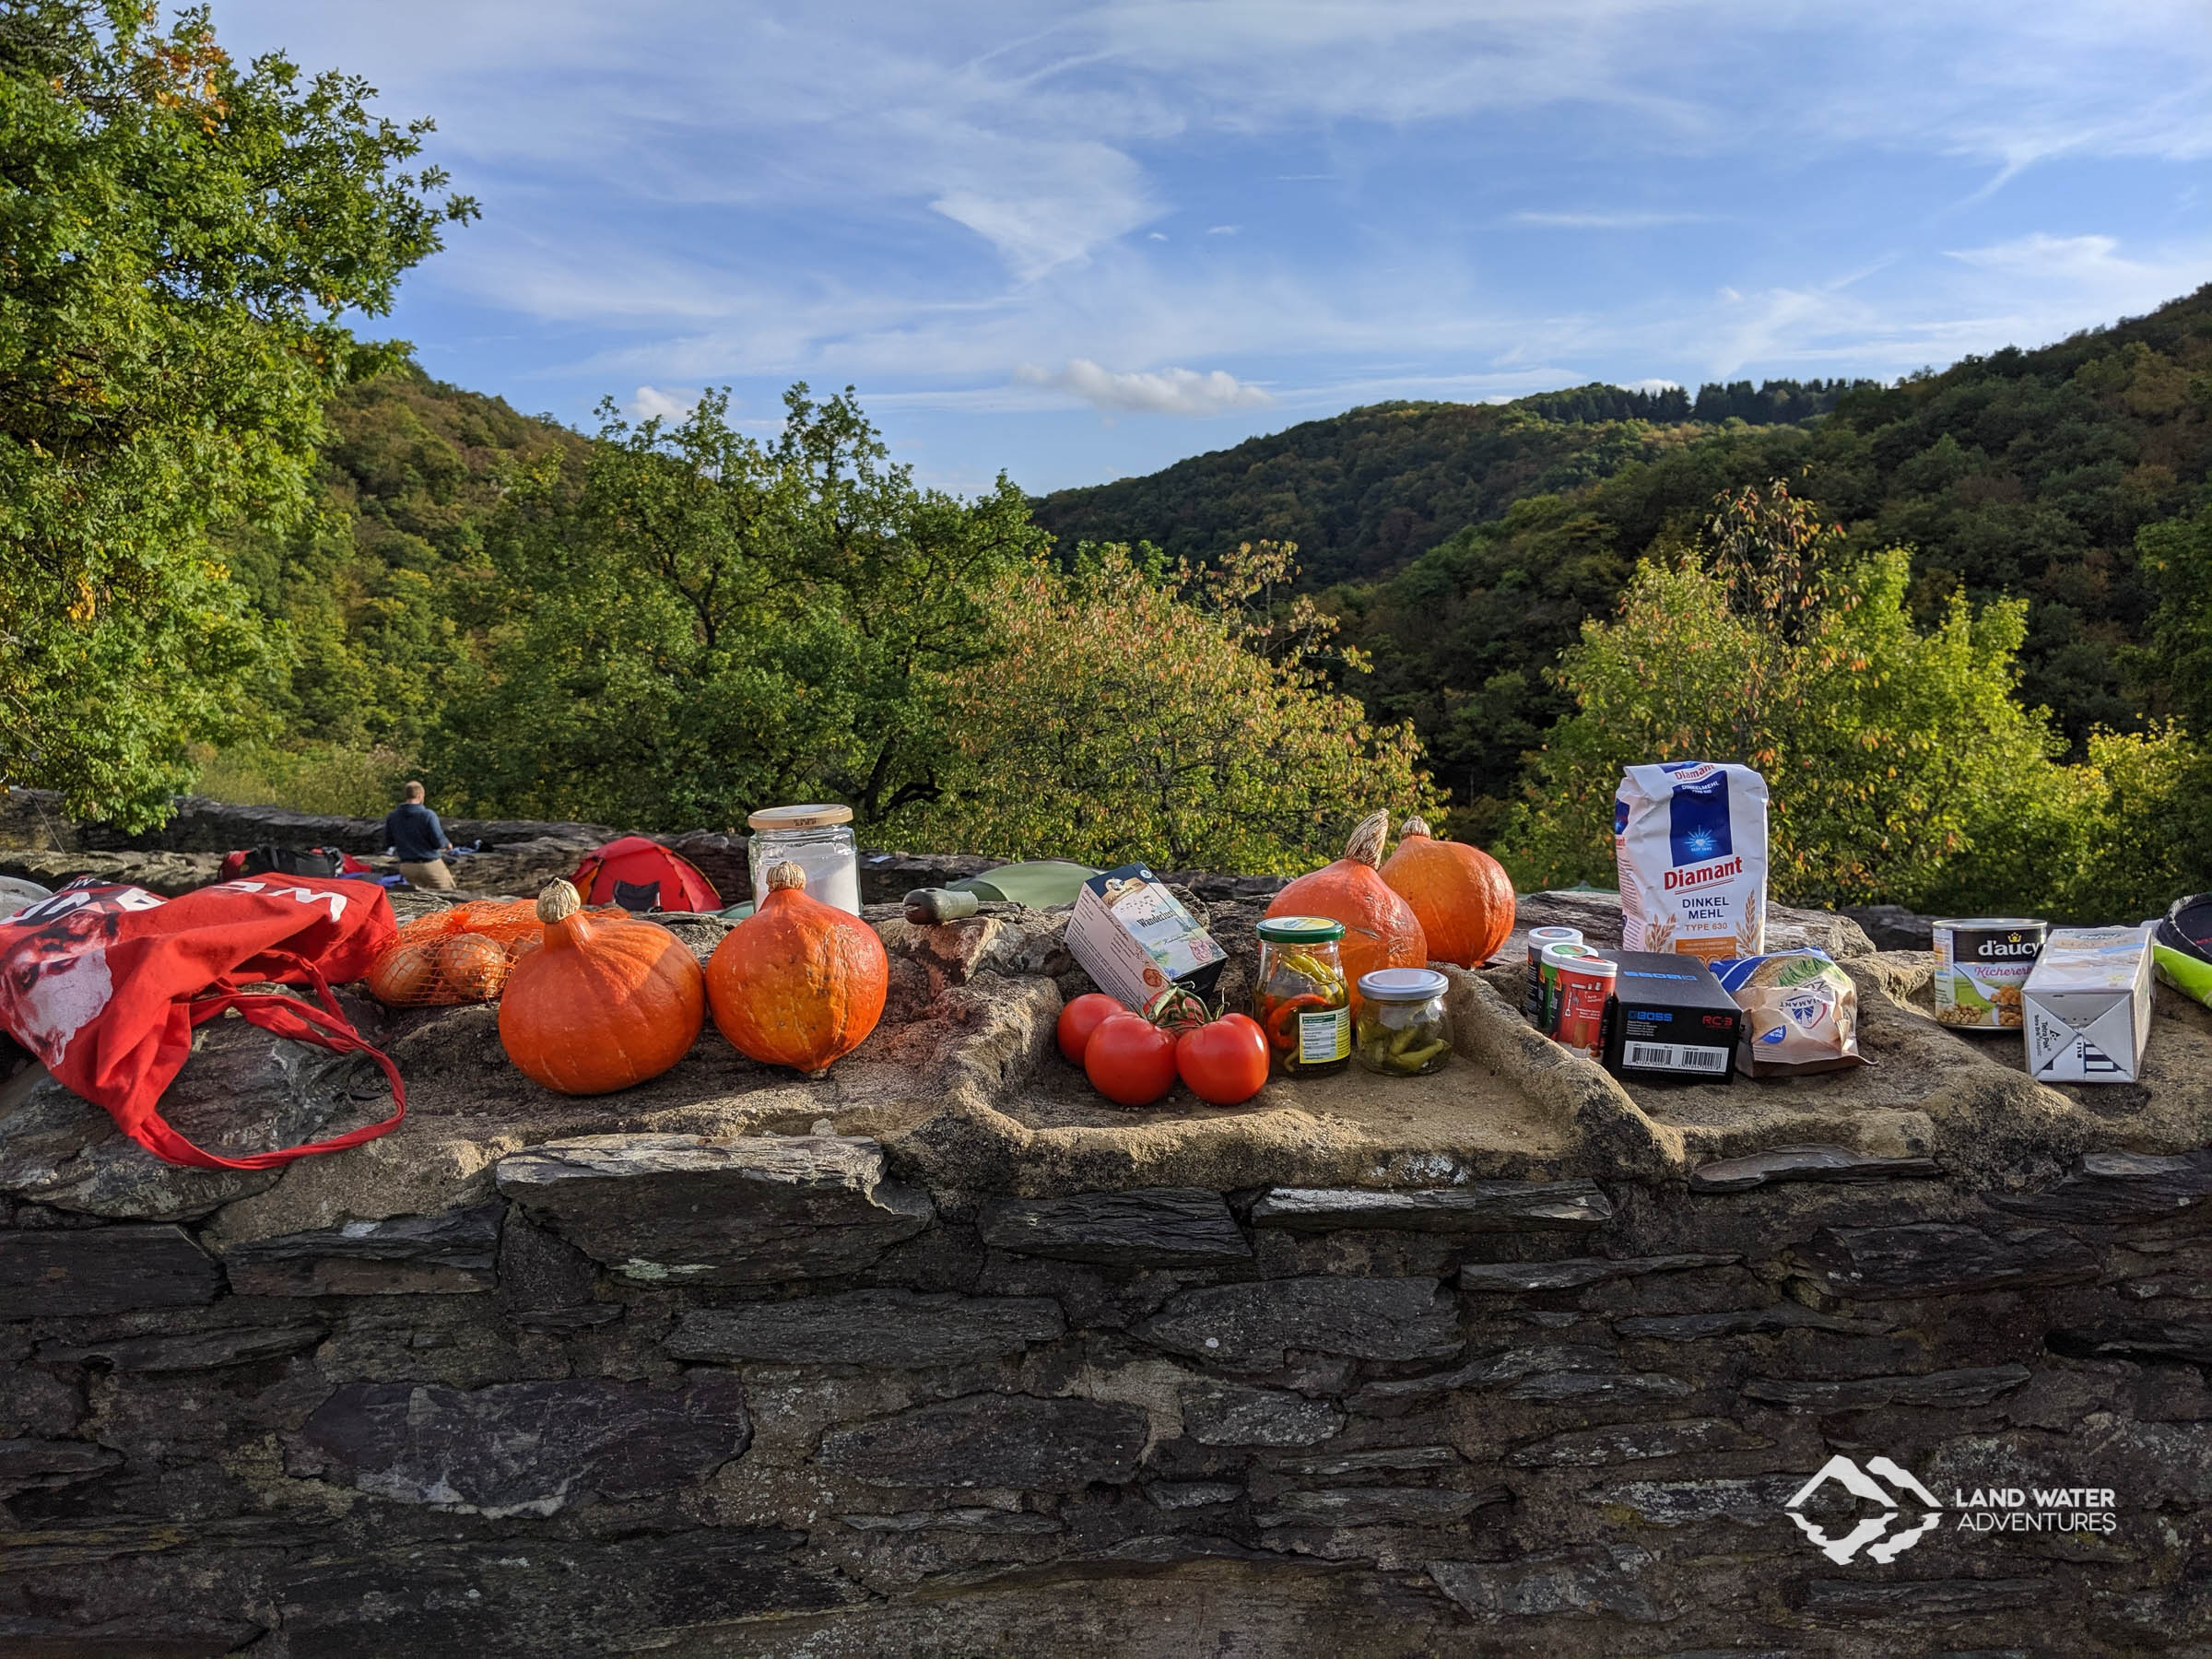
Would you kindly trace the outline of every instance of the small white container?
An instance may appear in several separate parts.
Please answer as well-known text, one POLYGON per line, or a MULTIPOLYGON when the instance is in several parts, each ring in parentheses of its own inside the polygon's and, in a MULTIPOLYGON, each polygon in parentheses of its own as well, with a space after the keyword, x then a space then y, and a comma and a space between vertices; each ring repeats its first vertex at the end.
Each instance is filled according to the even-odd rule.
POLYGON ((767 897, 766 874, 776 864, 788 861, 798 865, 806 873, 806 892, 811 897, 858 916, 861 907, 856 841, 851 829, 852 808, 836 803, 764 808, 748 815, 748 862, 755 906, 759 906, 767 897))

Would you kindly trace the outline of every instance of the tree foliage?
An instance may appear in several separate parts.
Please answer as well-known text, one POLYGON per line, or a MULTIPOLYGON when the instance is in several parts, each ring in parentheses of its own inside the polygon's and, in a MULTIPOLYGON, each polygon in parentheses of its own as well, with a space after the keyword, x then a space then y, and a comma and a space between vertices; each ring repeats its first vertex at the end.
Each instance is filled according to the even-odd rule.
POLYGON ((944 678, 993 652, 983 596, 994 579, 1042 547, 1010 484, 971 502, 914 487, 908 468, 893 465, 849 392, 817 403, 804 383, 791 389, 780 435, 757 441, 728 423, 726 394, 709 393, 683 420, 629 423, 607 403, 598 441, 582 453, 555 453, 520 477, 490 535, 491 574, 474 618, 483 648, 450 682, 453 697, 435 745, 448 789, 498 810, 677 828, 731 825, 759 806, 817 797, 849 801, 865 822, 935 794, 948 751, 935 703, 944 678))
POLYGON ((1000 857, 1065 856, 1106 865, 1140 859, 1175 868, 1288 872, 1335 857, 1349 825, 1380 805, 1400 812, 1432 809, 1435 798, 1409 729, 1372 727, 1355 700, 1327 689, 1317 665, 1331 653, 1354 673, 1363 665, 1330 644, 1333 625, 1307 602, 1276 606, 1265 601, 1293 575, 1288 547, 1242 547, 1210 572, 1161 564, 1119 545, 1080 548, 1065 566, 1038 559, 1003 580, 993 605, 1001 653, 949 677, 945 718, 957 758, 939 797, 895 821, 901 843, 953 849, 986 848, 1000 857))
POLYGON ((237 728, 240 699, 272 646, 207 535, 211 526, 238 518, 279 524, 305 510, 324 399, 391 355, 359 344, 335 319, 348 308, 382 314, 403 272, 438 248, 441 225, 474 213, 466 198, 437 199, 446 181, 435 169, 399 171, 418 154, 428 124, 399 127, 371 113, 366 84, 334 73, 309 80, 276 53, 241 68, 217 45, 204 9, 182 12, 167 28, 128 0, 0 0, 0 779, 60 787, 72 813, 142 824, 162 816, 170 791, 189 778, 184 745, 237 728))

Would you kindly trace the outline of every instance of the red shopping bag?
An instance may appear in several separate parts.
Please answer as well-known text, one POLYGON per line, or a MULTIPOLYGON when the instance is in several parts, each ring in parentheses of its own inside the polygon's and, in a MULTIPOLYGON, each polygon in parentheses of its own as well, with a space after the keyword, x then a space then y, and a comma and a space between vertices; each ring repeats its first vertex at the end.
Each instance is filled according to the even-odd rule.
POLYGON ((356 881, 272 875, 236 879, 167 900, 135 887, 80 881, 0 923, 0 1025, 40 1059, 57 1081, 107 1111, 125 1134, 168 1162, 207 1168, 265 1170, 305 1155, 350 1147, 391 1131, 404 1117, 405 1090, 394 1063, 362 1038, 341 1013, 328 985, 359 978, 397 932, 383 889, 356 881), (275 1035, 372 1058, 391 1083, 394 1108, 389 1119, 318 1142, 232 1159, 207 1152, 178 1134, 159 1112, 159 1100, 188 1057, 193 1029, 231 1008, 275 1035), (322 1006, 276 992, 241 989, 254 982, 312 986, 322 1006))

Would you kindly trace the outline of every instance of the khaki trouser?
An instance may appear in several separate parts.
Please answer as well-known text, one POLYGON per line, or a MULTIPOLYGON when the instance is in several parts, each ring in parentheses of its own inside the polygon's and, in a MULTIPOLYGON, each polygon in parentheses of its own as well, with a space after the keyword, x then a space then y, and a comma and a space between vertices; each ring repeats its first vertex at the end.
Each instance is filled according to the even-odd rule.
POLYGON ((441 859, 424 862, 402 862, 399 865, 400 872, 411 887, 426 889, 450 890, 456 887, 449 865, 441 859))

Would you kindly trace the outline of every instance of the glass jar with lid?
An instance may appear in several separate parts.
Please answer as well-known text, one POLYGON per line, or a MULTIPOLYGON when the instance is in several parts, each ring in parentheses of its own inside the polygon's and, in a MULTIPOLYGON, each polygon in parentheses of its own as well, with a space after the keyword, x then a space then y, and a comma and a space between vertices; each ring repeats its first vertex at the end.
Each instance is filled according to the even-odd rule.
POLYGON ((1253 1013, 1267 1035, 1274 1068, 1283 1076, 1303 1077, 1338 1072, 1348 1065, 1351 1047, 1350 999, 1338 952, 1345 927, 1334 919, 1313 916, 1268 917, 1257 925, 1260 957, 1253 1013))
POLYGON ((749 814, 748 862, 755 906, 765 900, 767 872, 785 860, 796 864, 806 872, 806 894, 857 915, 862 911, 856 841, 851 827, 852 808, 836 803, 772 807, 749 814))
POLYGON ((1364 1069, 1386 1076, 1409 1077, 1430 1074, 1447 1064, 1452 1054, 1452 1028, 1445 1003, 1450 982, 1442 972, 1424 968, 1394 968, 1371 971, 1358 981, 1361 1005, 1356 1030, 1356 1053, 1364 1069))

